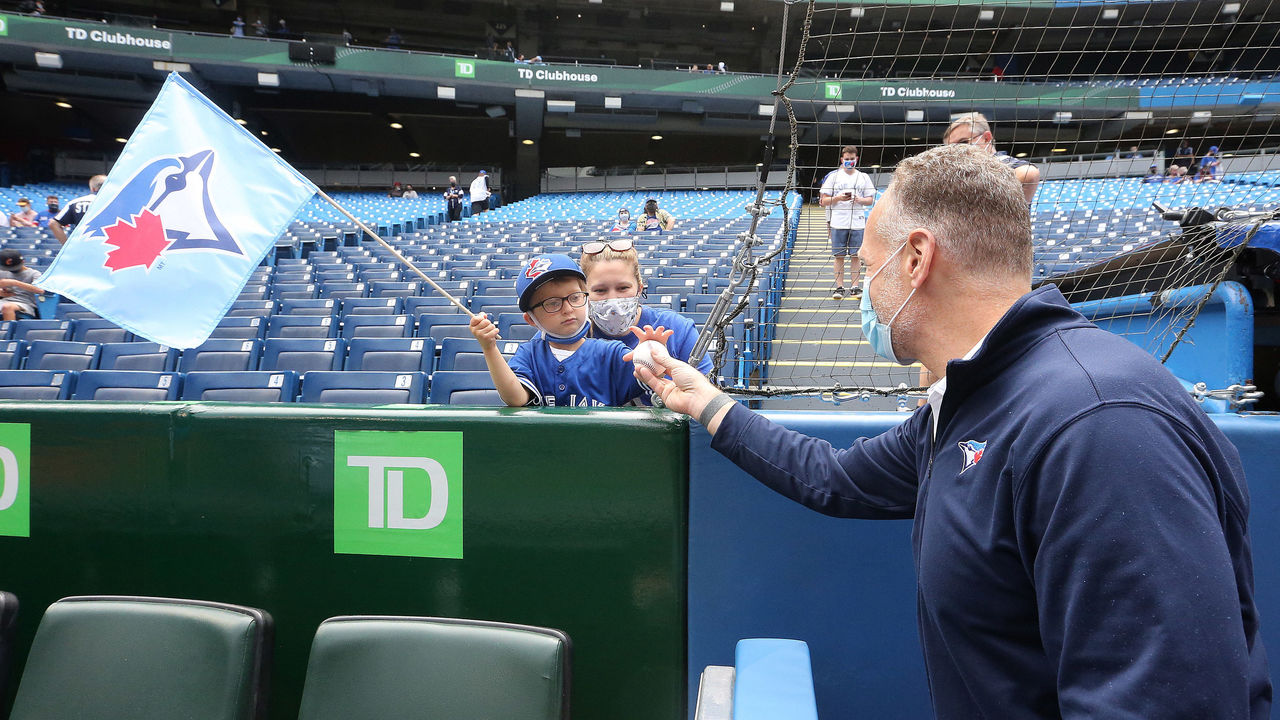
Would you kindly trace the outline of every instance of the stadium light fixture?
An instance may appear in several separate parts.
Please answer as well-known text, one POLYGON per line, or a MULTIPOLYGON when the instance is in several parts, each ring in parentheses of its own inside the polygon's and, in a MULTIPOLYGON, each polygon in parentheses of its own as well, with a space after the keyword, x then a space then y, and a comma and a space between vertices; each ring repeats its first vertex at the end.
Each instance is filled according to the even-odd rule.
POLYGON ((275 153, 279 154, 282 152, 280 148, 275 147, 271 147, 270 150, 275 153))
POLYGON ((1015 157, 1019 158, 1023 158, 1027 156, 1027 152, 1020 152, 1015 155, 1015 157))
POLYGON ((856 18, 860 18, 865 16, 865 9, 861 7, 854 7, 850 9, 850 17, 856 18))
POLYGON ((171 62, 158 60, 153 62, 153 69, 163 72, 191 73, 192 69, 190 63, 180 62, 171 62))
POLYGON ((259 86, 266 87, 279 87, 280 83, 279 78, 279 74, 274 72, 257 72, 257 81, 259 86))
POLYGON ((452 100, 456 99, 456 88, 449 86, 437 86, 437 95, 438 99, 448 100, 452 100))
POLYGON ((71 109, 73 106, 69 103, 63 100, 55 101, 55 105, 60 108, 67 109, 71 109))
POLYGON ((589 4, 602 4, 603 0, 588 0, 589 4))
POLYGON ((420 158, 421 156, 422 155, 418 152, 410 152, 408 157, 415 158, 420 158))
POLYGON ((1230 2, 1222 4, 1222 14, 1235 14, 1240 11, 1241 5, 1239 2, 1230 2))
POLYGON ((656 134, 651 136, 651 140, 659 141, 663 139, 663 136, 659 134, 656 134))
POLYGON ((403 124, 394 121, 389 123, 390 128, 398 130, 403 128, 403 124))
POLYGON ((1061 124, 1068 123, 1072 118, 1072 113, 1065 111, 1059 111, 1054 113, 1053 120, 1054 123, 1061 124))
POLYGON ((245 126, 247 125, 247 121, 245 119, 241 118, 235 118, 235 122, 241 125, 241 126, 245 126))
POLYGON ((1119 10, 1115 8, 1107 8, 1102 11, 1101 16, 1102 20, 1114 20, 1118 19, 1119 15, 1119 10))
POLYGON ((575 111, 576 107, 576 102, 572 100, 546 100, 546 106, 547 112, 571 113, 575 111))
POLYGON ((268 135, 268 131, 264 130, 260 130, 260 135, 264 137, 265 137, 268 135))
POLYGON ((838 115, 854 113, 856 110, 856 105, 851 103, 841 103, 839 104, 828 104, 825 108, 826 112, 838 115))
POLYGON ((1171 128, 1164 133, 1168 135, 1175 134, 1180 133, 1180 129, 1176 128, 1171 128))
POLYGON ((122 144, 127 142, 127 138, 121 137, 116 137, 115 141, 122 144))
POLYGON ((1152 111, 1126 111, 1124 118, 1127 120, 1144 120, 1149 121, 1153 119, 1154 115, 1152 111))
POLYGON ((774 108, 773 104, 758 104, 758 114, 762 116, 772 116, 774 108))
POLYGON ((906 122, 923 122, 925 118, 925 114, 923 109, 919 109, 915 110, 906 110, 906 122))
POLYGON ((870 169, 878 169, 882 166, 878 164, 874 164, 868 167, 870 167, 870 169))
POLYGON ((989 22, 994 20, 994 10, 980 10, 978 17, 979 21, 985 22, 989 22))
POLYGON ((646 160, 644 164, 647 166, 652 166, 655 164, 654 161, 650 160, 646 160))
POLYGON ((723 12, 733 12, 735 7, 735 3, 730 0, 723 0, 720 4, 720 10, 723 12))
POLYGON ((622 97, 616 97, 606 96, 604 99, 604 107, 607 109, 622 109, 622 97))
POLYGON ((62 56, 58 53, 42 52, 37 51, 33 56, 38 67, 48 69, 61 69, 63 66, 62 56))
POLYGON ((527 145, 532 145, 536 142, 535 141, 531 139, 525 139, 521 141, 523 145, 529 146, 527 145))
POLYGON ((1053 148, 1052 147, 1051 152, 1056 153, 1063 153, 1067 152, 1068 148, 1053 148))
POLYGON ((1191 116, 1191 123, 1206 123, 1212 118, 1212 111, 1194 111, 1191 116))

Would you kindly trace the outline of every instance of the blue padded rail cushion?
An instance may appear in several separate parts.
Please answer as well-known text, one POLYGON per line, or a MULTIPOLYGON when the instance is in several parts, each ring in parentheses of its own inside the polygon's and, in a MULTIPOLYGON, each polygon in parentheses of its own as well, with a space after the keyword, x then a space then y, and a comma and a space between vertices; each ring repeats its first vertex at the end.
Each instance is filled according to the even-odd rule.
POLYGON ((781 717, 790 720, 818 720, 808 645, 804 641, 783 639, 744 639, 737 642, 735 658, 736 675, 734 688, 733 711, 734 720, 776 720, 781 717))

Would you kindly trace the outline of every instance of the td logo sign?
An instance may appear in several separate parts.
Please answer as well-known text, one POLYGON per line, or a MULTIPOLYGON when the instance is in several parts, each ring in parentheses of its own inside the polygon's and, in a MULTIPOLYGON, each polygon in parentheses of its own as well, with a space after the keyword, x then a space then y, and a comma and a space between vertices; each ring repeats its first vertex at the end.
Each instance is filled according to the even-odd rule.
POLYGON ((30 478, 29 469, 30 447, 30 425, 18 423, 0 423, 0 536, 30 537, 30 478))
POLYGON ((455 77, 470 78, 475 78, 475 61, 455 59, 455 77))
POLYGON ((416 432, 336 431, 334 466, 334 551, 338 553, 462 559, 463 555, 463 481, 461 432, 416 432))

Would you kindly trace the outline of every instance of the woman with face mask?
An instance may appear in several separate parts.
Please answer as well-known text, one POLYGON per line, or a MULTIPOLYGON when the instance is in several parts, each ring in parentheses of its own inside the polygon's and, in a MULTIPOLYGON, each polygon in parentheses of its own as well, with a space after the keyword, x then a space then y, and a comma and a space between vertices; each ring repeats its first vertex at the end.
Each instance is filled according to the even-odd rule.
MULTIPOLYGON (((688 359, 699 336, 699 328, 689 319, 669 309, 648 307, 641 305, 644 287, 640 271, 638 256, 630 239, 620 238, 604 242, 589 242, 583 245, 579 263, 587 279, 588 315, 592 328, 589 337, 619 340, 633 349, 638 343, 638 338, 627 330, 630 326, 660 326, 675 331, 667 343, 668 352, 674 357, 688 359)), ((695 364, 700 372, 709 373, 712 368, 711 358, 704 354, 695 364)))

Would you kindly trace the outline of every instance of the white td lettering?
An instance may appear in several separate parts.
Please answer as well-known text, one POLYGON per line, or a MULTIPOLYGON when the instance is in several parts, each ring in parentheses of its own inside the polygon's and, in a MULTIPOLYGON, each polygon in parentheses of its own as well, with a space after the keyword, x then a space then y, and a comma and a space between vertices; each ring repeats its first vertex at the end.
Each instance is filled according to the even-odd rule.
POLYGON ((0 511, 6 510, 12 506, 16 500, 20 481, 16 456, 9 448, 0 447, 0 487, 0 511))
POLYGON ((346 463, 350 467, 368 467, 369 504, 368 511, 368 527, 373 528, 384 528, 425 530, 438 527, 447 514, 449 497, 447 475, 440 463, 430 458, 415 457, 363 456, 349 456, 346 463), (404 504, 404 472, 407 469, 427 472, 430 486, 430 497, 428 510, 423 517, 405 517, 404 504))

